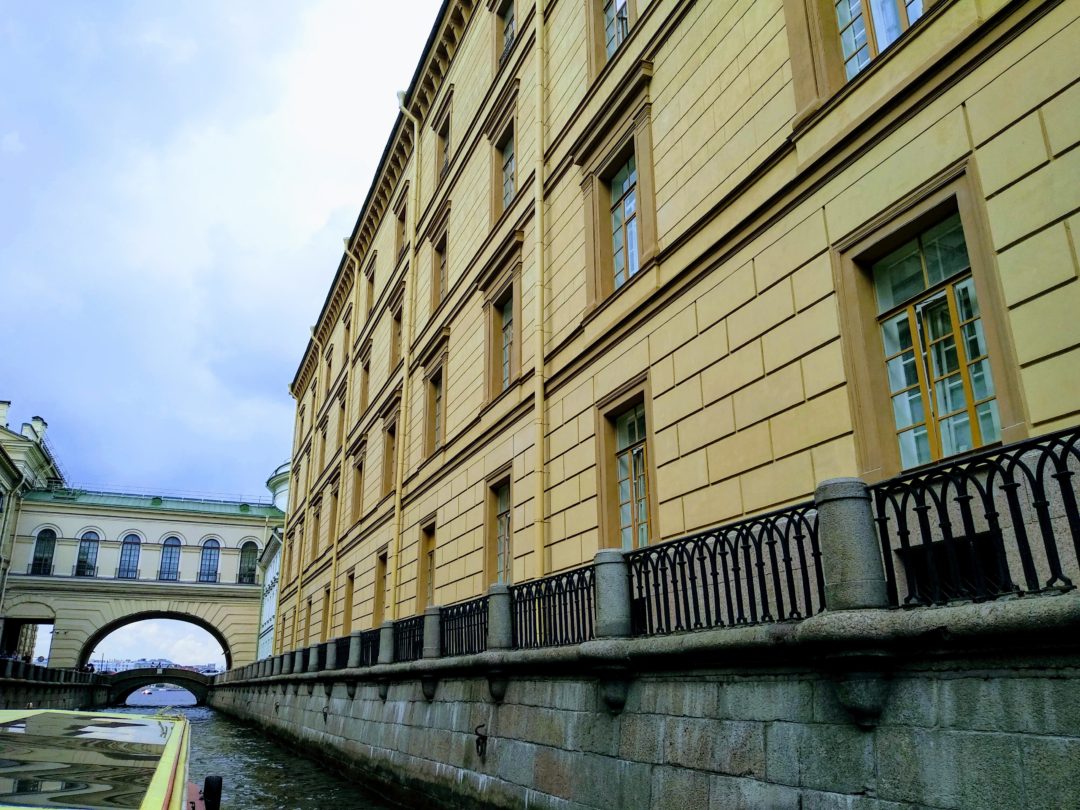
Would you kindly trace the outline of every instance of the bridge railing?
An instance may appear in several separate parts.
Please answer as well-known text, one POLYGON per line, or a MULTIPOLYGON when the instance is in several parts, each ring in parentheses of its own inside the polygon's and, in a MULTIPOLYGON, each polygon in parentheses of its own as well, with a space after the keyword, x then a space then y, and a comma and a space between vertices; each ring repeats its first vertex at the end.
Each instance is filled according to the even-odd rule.
MULTIPOLYGON (((13 658, 2 658, 0 662, 0 680, 8 680, 47 683, 95 685, 103 682, 101 676, 96 673, 91 673, 75 670, 44 666, 32 662, 28 662, 13 658)), ((0 695, 4 691, 0 687, 0 695)))

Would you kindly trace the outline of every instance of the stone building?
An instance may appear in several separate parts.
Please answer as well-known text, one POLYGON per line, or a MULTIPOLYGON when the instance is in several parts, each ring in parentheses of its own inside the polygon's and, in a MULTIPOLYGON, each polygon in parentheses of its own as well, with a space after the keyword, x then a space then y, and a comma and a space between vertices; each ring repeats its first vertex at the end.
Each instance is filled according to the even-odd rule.
POLYGON ((448 0, 441 9, 292 384, 297 410, 275 650, 289 650, 479 595, 495 582, 523 582, 590 561, 597 550, 653 544, 807 499, 821 480, 856 475, 871 484, 939 460, 1076 426, 1080 412, 1077 227, 1080 223, 1080 9, 1076 3, 994 0, 650 0, 448 0))

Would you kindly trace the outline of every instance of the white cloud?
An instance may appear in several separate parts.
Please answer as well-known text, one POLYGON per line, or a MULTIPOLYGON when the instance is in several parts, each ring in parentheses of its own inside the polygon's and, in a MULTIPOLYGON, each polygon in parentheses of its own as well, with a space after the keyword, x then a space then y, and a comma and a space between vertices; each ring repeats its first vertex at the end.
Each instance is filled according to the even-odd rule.
POLYGON ((20 135, 17 131, 9 131, 0 136, 0 153, 9 154, 18 154, 24 151, 25 147, 20 135))
POLYGON ((225 659, 220 645, 208 632, 197 626, 183 621, 164 619, 156 619, 135 622, 114 632, 101 641, 93 653, 91 660, 110 659, 125 660, 164 658, 183 665, 195 665, 213 663, 224 668, 225 659))

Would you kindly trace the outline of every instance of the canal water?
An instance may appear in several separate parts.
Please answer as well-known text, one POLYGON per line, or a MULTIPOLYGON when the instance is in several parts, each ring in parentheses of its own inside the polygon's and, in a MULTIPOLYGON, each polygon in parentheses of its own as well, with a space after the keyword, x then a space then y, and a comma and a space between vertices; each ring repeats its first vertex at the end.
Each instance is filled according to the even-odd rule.
POLYGON ((210 708, 195 706, 195 697, 185 690, 158 690, 151 687, 152 695, 135 694, 130 697, 126 708, 119 711, 153 713, 164 707, 171 707, 186 716, 192 726, 190 780, 200 785, 206 775, 215 774, 224 777, 222 810, 400 810, 399 806, 386 802, 361 786, 273 742, 254 728, 241 724, 210 708))

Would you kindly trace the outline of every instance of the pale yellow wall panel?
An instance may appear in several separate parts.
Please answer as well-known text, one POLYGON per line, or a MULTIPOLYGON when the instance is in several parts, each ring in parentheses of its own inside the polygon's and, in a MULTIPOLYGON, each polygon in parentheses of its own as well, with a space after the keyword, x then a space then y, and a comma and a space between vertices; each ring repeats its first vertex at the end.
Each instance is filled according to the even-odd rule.
MULTIPOLYGON (((1012 309, 1009 314, 1019 362, 1024 365, 1061 351, 1080 345, 1080 327, 1076 326, 1080 311, 1080 282, 1075 280, 1049 293, 1030 300, 1012 309)), ((1080 368, 1075 371, 1080 376, 1080 368)))
POLYGON ((709 403, 727 396, 764 376, 764 367, 760 341, 755 341, 734 351, 728 356, 703 371, 701 375, 701 382, 704 402, 709 403))
POLYGON ((815 483, 811 454, 804 452, 745 473, 740 479, 744 509, 748 512, 763 510, 796 500, 810 497, 814 491, 815 483))
POLYGON ((1080 150, 1072 150, 1019 181, 988 201, 987 205, 995 247, 1001 249, 1059 219, 1070 215, 1080 209, 1080 150))
MULTIPOLYGON (((1006 302, 1011 306, 1041 293, 1050 288, 1076 278, 1077 268, 1070 245, 1070 235, 1064 223, 1059 223, 1031 236, 998 255, 997 264, 1006 302)), ((1074 218, 1080 227, 1080 216, 1074 218)), ((1075 226, 1071 231, 1076 234, 1075 226)))
POLYGON ((984 193, 991 194, 1042 165, 1047 159, 1046 142, 1040 117, 1037 112, 1029 115, 989 141, 976 151, 976 156, 984 193))

